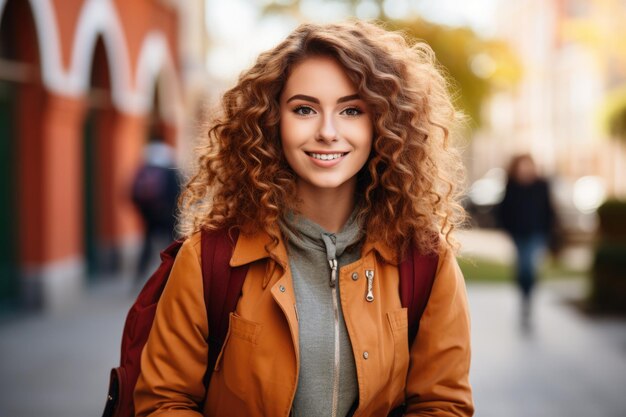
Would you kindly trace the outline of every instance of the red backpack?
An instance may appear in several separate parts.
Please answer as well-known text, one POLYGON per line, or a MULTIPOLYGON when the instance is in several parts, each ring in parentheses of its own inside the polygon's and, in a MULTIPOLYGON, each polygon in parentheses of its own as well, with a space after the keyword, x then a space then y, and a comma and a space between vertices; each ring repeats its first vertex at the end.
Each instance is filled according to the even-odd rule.
MULTIPOLYGON (((129 311, 125 323, 122 339, 120 367, 111 369, 108 396, 102 417, 134 417, 133 393, 140 371, 140 357, 153 323, 157 305, 183 241, 175 241, 161 253, 161 264, 148 280, 129 311)), ((229 263, 238 236, 237 232, 229 234, 226 230, 209 232, 203 231, 201 235, 201 263, 206 311, 210 330, 208 365, 204 380, 207 388, 216 362, 228 329, 229 315, 235 310, 248 269, 248 265, 232 268, 229 263)), ((420 254, 415 248, 411 247, 405 259, 399 266, 400 283, 399 288, 402 305, 408 308, 409 328, 409 347, 417 333, 420 319, 429 298, 438 262, 438 255, 426 256, 420 254)))

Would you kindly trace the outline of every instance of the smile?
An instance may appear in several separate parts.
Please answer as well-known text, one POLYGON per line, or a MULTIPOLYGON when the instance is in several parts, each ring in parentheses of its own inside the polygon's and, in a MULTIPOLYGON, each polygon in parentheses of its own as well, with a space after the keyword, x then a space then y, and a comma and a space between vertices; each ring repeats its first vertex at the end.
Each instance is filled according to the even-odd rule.
POLYGON ((326 161, 338 159, 347 154, 347 152, 345 153, 335 153, 325 154, 306 152, 308 156, 309 156, 315 159, 320 160, 326 161))

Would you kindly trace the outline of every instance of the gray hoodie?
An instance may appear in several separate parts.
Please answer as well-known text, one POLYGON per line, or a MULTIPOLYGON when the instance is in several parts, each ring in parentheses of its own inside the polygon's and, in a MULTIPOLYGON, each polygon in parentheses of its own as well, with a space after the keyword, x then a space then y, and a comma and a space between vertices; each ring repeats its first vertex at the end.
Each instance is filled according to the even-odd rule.
POLYGON ((361 231, 354 212, 339 233, 330 233, 314 222, 302 216, 291 215, 281 227, 286 238, 289 257, 289 265, 293 279, 299 323, 300 367, 298 384, 292 410, 294 417, 315 416, 345 416, 358 396, 358 388, 355 364, 350 341, 342 314, 339 293, 339 268, 358 260, 360 256, 361 242, 361 231))

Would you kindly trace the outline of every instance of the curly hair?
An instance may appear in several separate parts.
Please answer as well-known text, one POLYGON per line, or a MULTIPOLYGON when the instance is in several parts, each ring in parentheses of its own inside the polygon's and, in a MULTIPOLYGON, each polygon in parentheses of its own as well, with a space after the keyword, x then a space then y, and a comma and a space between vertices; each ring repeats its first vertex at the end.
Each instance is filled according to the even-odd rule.
POLYGON ((375 24, 357 21, 337 24, 302 24, 277 46, 261 54, 252 68, 242 73, 236 85, 223 95, 220 112, 211 124, 207 141, 198 148, 198 163, 180 198, 179 232, 185 237, 199 230, 237 227, 244 232, 264 231, 271 236, 274 244, 278 242, 277 222, 290 210, 297 211, 296 176, 283 155, 280 137, 279 97, 293 67, 310 56, 330 56, 341 65, 371 110, 374 129, 373 147, 368 161, 359 173, 357 182, 358 216, 367 236, 375 236, 402 254, 412 241, 424 254, 436 251, 443 240, 453 247, 458 247, 450 233, 464 221, 464 210, 458 202, 464 171, 458 154, 450 145, 450 137, 461 119, 453 106, 446 78, 437 63, 432 48, 421 42, 411 44, 398 32, 390 32, 375 24))

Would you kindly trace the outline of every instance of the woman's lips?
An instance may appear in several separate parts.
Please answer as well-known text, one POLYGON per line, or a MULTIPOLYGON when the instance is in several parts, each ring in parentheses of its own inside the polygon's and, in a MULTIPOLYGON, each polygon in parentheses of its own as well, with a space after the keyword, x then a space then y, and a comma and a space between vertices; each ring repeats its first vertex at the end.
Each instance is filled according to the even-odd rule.
POLYGON ((330 167, 335 165, 342 161, 344 157, 349 153, 347 152, 305 152, 312 162, 317 165, 323 167, 330 167))

